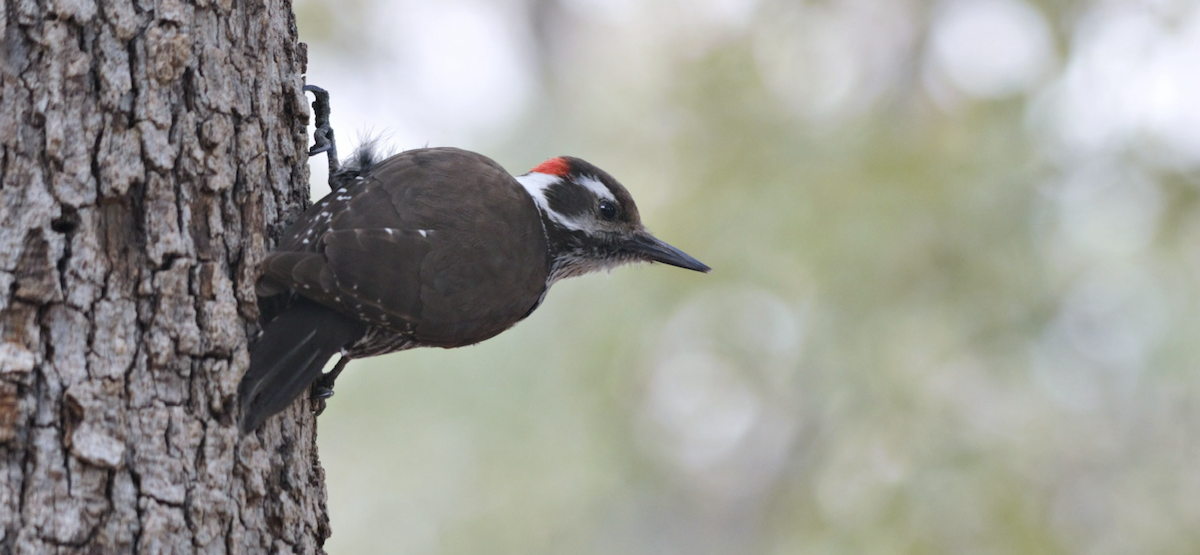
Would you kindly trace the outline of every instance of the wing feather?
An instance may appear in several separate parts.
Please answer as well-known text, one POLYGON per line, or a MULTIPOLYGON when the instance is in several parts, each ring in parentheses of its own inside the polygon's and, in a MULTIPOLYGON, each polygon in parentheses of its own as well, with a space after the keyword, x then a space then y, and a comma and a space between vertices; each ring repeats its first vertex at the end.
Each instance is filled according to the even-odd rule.
POLYGON ((535 306, 544 291, 549 258, 539 212, 530 197, 502 167, 484 156, 456 149, 439 148, 403 152, 373 166, 368 174, 341 186, 304 213, 287 233, 278 250, 265 259, 263 280, 268 289, 283 287, 345 314, 400 331, 412 331, 420 343, 450 347, 481 341, 511 326, 535 306))

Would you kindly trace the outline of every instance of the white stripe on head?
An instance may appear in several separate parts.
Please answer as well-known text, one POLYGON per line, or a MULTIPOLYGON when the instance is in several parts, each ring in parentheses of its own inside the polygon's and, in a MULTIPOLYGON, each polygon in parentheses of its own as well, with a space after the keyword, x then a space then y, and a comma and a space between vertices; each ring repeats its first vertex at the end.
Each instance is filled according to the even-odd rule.
POLYGON ((582 231, 586 228, 578 222, 567 218, 552 209, 546 196, 546 190, 554 184, 560 182, 564 178, 554 175, 536 172, 532 172, 515 178, 525 189, 532 198, 540 211, 548 216, 560 225, 571 230, 582 231))
POLYGON ((592 176, 588 176, 584 175, 579 178, 577 182, 591 191, 599 198, 608 200, 616 203, 616 199, 610 190, 596 178, 592 176))
POLYGON ((538 207, 544 211, 549 210, 548 200, 545 195, 549 186, 561 179, 560 177, 553 175, 535 172, 531 172, 524 175, 518 176, 515 179, 521 184, 534 200, 538 207))

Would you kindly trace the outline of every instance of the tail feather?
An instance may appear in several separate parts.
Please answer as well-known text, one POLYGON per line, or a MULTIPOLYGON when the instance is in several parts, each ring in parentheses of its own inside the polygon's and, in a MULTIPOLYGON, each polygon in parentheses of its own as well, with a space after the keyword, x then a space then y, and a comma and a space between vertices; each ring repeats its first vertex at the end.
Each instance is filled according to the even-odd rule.
POLYGON ((250 365, 239 386, 239 401, 241 408, 241 428, 245 434, 256 429, 268 418, 286 408, 296 399, 318 378, 329 359, 351 343, 361 338, 366 330, 366 326, 337 312, 302 298, 297 298, 272 321, 252 349, 250 365))

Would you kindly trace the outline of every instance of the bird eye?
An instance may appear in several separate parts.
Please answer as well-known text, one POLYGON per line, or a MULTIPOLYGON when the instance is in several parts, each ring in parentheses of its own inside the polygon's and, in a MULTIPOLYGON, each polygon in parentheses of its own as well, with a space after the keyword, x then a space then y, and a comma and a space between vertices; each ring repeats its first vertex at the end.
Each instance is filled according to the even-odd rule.
POLYGON ((612 220, 616 217, 617 209, 614 204, 606 200, 602 200, 599 205, 598 209, 602 217, 607 220, 612 220))

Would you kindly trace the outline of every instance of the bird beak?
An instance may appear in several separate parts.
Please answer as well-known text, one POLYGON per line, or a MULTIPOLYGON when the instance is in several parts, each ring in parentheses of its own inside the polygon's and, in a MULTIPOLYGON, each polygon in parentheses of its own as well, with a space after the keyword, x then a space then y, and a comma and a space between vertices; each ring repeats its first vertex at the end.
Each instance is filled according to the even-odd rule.
POLYGON ((710 272, 711 268, 678 249, 658 239, 647 233, 638 233, 627 244, 628 248, 645 260, 658 262, 682 268, 706 273, 710 272))

